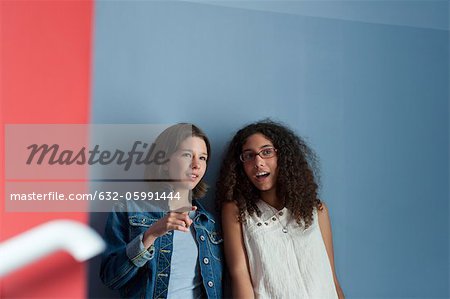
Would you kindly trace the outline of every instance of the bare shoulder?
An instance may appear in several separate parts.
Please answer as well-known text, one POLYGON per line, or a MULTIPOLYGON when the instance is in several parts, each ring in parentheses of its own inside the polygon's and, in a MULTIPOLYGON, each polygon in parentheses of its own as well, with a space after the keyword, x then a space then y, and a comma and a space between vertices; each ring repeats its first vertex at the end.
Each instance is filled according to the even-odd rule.
POLYGON ((319 220, 325 218, 329 218, 329 211, 327 205, 323 202, 321 202, 321 207, 317 209, 318 215, 319 220))
POLYGON ((239 209, 236 203, 232 201, 227 201, 222 204, 222 217, 225 221, 225 218, 227 221, 234 220, 234 219, 237 221, 239 213, 239 209))
POLYGON ((319 225, 323 233, 326 231, 331 230, 331 223, 329 214, 329 210, 327 206, 323 201, 321 204, 321 208, 319 209, 320 208, 317 209, 318 219, 319 225))
POLYGON ((222 212, 238 212, 238 208, 236 203, 233 201, 227 201, 222 204, 222 212))

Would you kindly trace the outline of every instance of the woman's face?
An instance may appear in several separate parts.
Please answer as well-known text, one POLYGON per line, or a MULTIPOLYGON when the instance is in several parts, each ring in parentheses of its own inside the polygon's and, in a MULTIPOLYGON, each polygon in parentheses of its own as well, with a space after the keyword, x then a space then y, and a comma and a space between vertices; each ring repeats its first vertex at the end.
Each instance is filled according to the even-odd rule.
POLYGON ((191 190, 200 182, 206 171, 208 154, 206 144, 202 138, 196 137, 187 137, 180 145, 177 151, 170 156, 169 168, 168 170, 170 179, 179 181, 178 188, 187 189, 191 190))
POLYGON ((261 133, 257 133, 248 137, 242 148, 242 154, 249 156, 254 156, 254 159, 249 161, 243 162, 244 170, 247 176, 257 189, 263 192, 276 190, 276 184, 278 172, 277 157, 276 153, 273 157, 264 159, 260 157, 274 149, 274 144, 261 133))

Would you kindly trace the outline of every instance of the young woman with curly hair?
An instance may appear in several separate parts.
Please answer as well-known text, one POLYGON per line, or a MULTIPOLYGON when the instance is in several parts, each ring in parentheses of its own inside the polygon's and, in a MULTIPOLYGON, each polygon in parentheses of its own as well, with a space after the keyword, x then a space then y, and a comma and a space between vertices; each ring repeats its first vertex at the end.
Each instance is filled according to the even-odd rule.
POLYGON ((237 132, 231 141, 222 164, 217 187, 217 198, 221 207, 225 254, 231 276, 233 297, 241 298, 345 298, 335 275, 331 228, 327 207, 318 197, 315 168, 316 162, 315 155, 300 137, 283 125, 270 121, 261 121, 247 126, 237 132))

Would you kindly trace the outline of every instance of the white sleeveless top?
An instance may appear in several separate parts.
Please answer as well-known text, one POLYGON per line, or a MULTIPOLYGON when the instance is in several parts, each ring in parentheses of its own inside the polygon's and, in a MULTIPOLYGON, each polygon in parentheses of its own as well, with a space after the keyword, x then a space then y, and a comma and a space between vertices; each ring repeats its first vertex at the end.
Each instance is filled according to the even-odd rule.
POLYGON ((256 298, 324 298, 329 299, 337 297, 331 266, 322 237, 318 222, 317 210, 314 208, 313 222, 308 229, 300 228, 291 214, 286 208, 279 211, 261 200, 257 204, 262 213, 261 217, 257 217, 256 213, 251 216, 247 215, 246 222, 242 224, 244 241, 249 261, 250 270, 253 287, 256 298), (286 234, 282 230, 287 230, 286 234))

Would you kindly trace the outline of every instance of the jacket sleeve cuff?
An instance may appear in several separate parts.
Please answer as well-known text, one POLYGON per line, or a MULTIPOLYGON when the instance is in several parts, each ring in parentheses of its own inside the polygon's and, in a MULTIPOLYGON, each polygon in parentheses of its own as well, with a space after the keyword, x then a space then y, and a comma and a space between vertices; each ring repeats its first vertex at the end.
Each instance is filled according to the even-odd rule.
POLYGON ((141 234, 135 238, 127 245, 126 250, 127 255, 131 262, 138 267, 142 267, 146 262, 150 260, 154 257, 155 249, 154 245, 152 244, 147 251, 142 241, 143 237, 143 234, 141 234))

